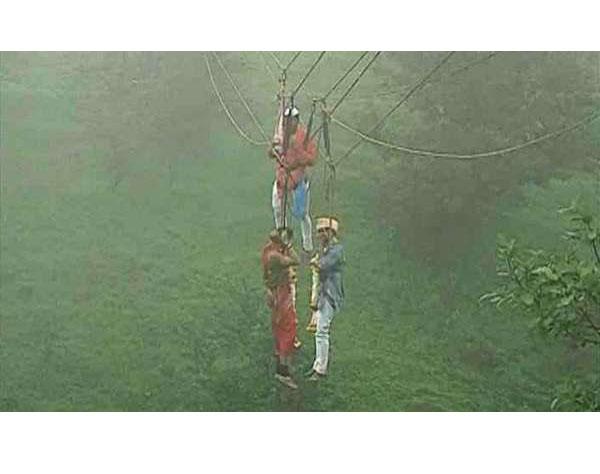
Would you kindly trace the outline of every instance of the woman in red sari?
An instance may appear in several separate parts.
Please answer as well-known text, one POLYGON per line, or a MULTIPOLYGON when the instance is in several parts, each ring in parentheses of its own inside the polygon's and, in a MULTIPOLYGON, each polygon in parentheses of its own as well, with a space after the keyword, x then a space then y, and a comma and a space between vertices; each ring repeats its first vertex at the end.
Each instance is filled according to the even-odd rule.
POLYGON ((281 231, 273 230, 269 236, 269 240, 262 251, 261 260, 265 284, 267 288, 267 303, 272 312, 272 328, 275 344, 275 352, 278 359, 277 370, 275 377, 282 383, 291 388, 298 388, 290 375, 291 358, 295 349, 294 342, 296 338, 296 314, 294 289, 295 285, 295 267, 299 264, 299 260, 292 247, 292 233, 290 229, 282 229, 281 231))

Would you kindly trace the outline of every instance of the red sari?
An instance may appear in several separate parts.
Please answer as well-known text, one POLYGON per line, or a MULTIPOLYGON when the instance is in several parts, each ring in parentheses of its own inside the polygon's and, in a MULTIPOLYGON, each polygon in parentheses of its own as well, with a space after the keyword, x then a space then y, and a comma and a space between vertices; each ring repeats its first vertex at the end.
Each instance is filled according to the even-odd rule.
POLYGON ((294 352, 294 342, 296 338, 296 310, 293 303, 289 268, 282 265, 280 260, 287 255, 281 252, 281 248, 270 241, 262 251, 261 261, 265 276, 265 281, 268 287, 267 304, 272 312, 272 330, 275 342, 275 352, 280 357, 284 357, 294 352))

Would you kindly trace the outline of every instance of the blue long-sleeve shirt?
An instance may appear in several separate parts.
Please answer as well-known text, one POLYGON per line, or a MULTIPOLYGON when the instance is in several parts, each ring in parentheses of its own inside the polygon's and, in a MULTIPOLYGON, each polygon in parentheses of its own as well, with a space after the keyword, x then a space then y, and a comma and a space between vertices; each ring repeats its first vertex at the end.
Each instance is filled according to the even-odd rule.
POLYGON ((342 244, 338 242, 334 242, 329 245, 322 254, 319 259, 320 277, 320 286, 321 288, 318 301, 318 306, 320 309, 326 300, 327 300, 335 310, 340 310, 344 297, 344 290, 342 274, 342 268, 345 263, 344 253, 342 244))

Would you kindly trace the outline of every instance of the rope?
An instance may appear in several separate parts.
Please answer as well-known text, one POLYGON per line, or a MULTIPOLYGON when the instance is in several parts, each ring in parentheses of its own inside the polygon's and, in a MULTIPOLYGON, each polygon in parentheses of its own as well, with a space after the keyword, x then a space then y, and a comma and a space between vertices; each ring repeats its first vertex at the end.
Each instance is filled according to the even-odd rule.
POLYGON ((282 64, 277 57, 273 52, 268 52, 269 54, 274 60, 277 64, 279 68, 283 71, 285 70, 285 69, 282 64))
POLYGON ((313 63, 298 85, 296 87, 291 95, 292 99, 292 103, 295 96, 299 91, 301 89, 305 82, 315 69, 323 57, 326 53, 326 51, 322 51, 317 58, 313 63))
MULTIPOLYGON (((216 85, 210 64, 206 55, 205 56, 205 60, 213 88, 228 118, 240 134, 252 144, 261 146, 268 145, 270 142, 264 130, 259 123, 255 122, 263 135, 265 142, 260 142, 256 141, 249 137, 235 121, 232 115, 226 105, 216 85)), ((279 164, 284 168, 285 172, 289 175, 289 169, 284 163, 280 155, 275 151, 275 157, 279 164)), ((252 118, 256 116, 252 111, 240 92, 236 89, 240 98, 243 102, 252 118)), ((218 61, 218 58, 215 53, 215 57, 218 61)))
POLYGON ((288 198, 288 194, 289 178, 290 174, 288 173, 287 172, 286 176, 284 188, 283 207, 283 228, 287 228, 287 216, 288 198))
POLYGON ((264 140, 268 142, 268 137, 264 129, 241 92, 231 75, 215 52, 212 52, 212 54, 216 60, 222 70, 239 97, 251 118, 254 123, 259 130, 264 140))
MULTIPOLYGON (((431 80, 427 81, 427 84, 431 84, 436 83, 441 81, 447 77, 452 77, 469 69, 485 62, 500 54, 500 52, 493 52, 481 58, 477 59, 470 62, 461 67, 457 68, 439 76, 431 80)), ((397 90, 392 90, 386 92, 380 93, 375 96, 379 97, 383 97, 395 94, 396 93, 401 91, 397 90)), ((366 100, 372 100, 367 97, 366 100)))
POLYGON ((278 80, 278 84, 279 88, 277 94, 278 110, 276 123, 275 128, 275 134, 278 132, 280 125, 283 125, 283 115, 285 108, 285 95, 286 79, 286 75, 282 74, 278 80))
POLYGON ((313 124, 314 117, 316 109, 316 105, 317 101, 313 100, 309 119, 305 135, 303 142, 303 147, 306 151, 306 149, 310 140, 310 136, 313 124))
POLYGON ((268 72, 272 78, 275 83, 277 80, 277 79, 271 68, 268 63, 264 54, 264 52, 260 51, 260 54, 264 64, 268 72))
POLYGON ((335 164, 331 156, 331 138, 329 132, 329 124, 332 116, 327 112, 326 103, 323 99, 322 104, 322 122, 323 126, 322 131, 322 135, 324 142, 324 146, 326 155, 324 160, 325 170, 324 176, 325 182, 325 199, 327 203, 327 207, 328 215, 331 215, 333 208, 333 202, 335 198, 335 185, 336 171, 335 164))
POLYGON ((453 76, 457 74, 465 71, 475 66, 487 61, 501 53, 499 52, 492 52, 482 58, 477 59, 472 61, 461 67, 455 69, 449 72, 447 76, 453 76))
POLYGON ((330 217, 332 215, 333 211, 335 196, 336 169, 333 162, 331 159, 325 161, 325 198, 327 205, 327 213, 330 217))
MULTIPOLYGON (((323 135, 324 135, 326 154, 326 158, 323 162, 324 167, 322 177, 322 184, 329 214, 331 213, 335 196, 335 182, 336 174, 335 165, 331 157, 330 148, 330 138, 328 133, 324 133, 326 128, 328 132, 328 128, 326 125, 323 135)), ((358 65, 369 52, 364 52, 338 80, 321 100, 323 114, 323 120, 326 121, 325 100, 329 95, 335 91, 338 87, 358 65)), ((311 113, 309 120, 307 131, 303 146, 306 147, 309 140, 313 139, 323 127, 323 123, 315 133, 311 135, 311 131, 316 104, 317 100, 313 99, 311 113)), ((296 93, 300 88, 325 53, 324 51, 317 59, 297 88, 296 93)), ((286 180, 286 186, 284 202, 284 225, 287 225, 286 221, 287 207, 287 188, 289 175, 289 171, 286 180)), ((318 148, 321 149, 321 134, 317 141, 318 148)), ((358 79, 350 86, 351 91, 358 81, 358 79)), ((309 96, 314 95, 305 89, 304 92, 309 96)), ((360 79, 368 67, 360 73, 360 79)), ((292 62, 296 58, 292 58, 292 62)), ((369 65, 373 62, 374 58, 369 65)))
POLYGON ((408 147, 389 143, 372 137, 358 130, 335 118, 331 118, 333 122, 350 132, 360 137, 361 139, 386 148, 411 154, 429 157, 456 160, 472 160, 492 157, 506 154, 518 151, 525 148, 559 136, 587 125, 600 117, 600 112, 589 116, 571 125, 520 144, 490 151, 477 153, 467 154, 434 151, 408 147))
MULTIPOLYGON (((361 71, 357 77, 349 87, 346 91, 336 103, 333 108, 329 111, 329 115, 332 115, 350 93, 356 86, 362 77, 366 72, 381 53, 381 51, 378 51, 361 71)), ((313 134, 313 137, 322 129, 323 125, 321 124, 313 134)))
POLYGON ((382 51, 377 51, 371 59, 366 65, 348 88, 344 94, 340 97, 334 106, 330 111, 329 114, 333 114, 350 93, 356 86, 362 77, 374 62, 378 58, 382 51))
POLYGON ((298 51, 292 58, 285 67, 284 70, 287 71, 293 64, 296 60, 302 53, 302 51, 298 51))
MULTIPOLYGON (((282 114, 285 106, 285 102, 284 93, 287 76, 286 71, 300 55, 302 51, 298 51, 285 68, 283 66, 276 56, 271 51, 269 53, 277 64, 281 71, 281 75, 279 81, 280 90, 278 94, 278 97, 280 101, 280 107, 279 114, 282 114)), ((275 151, 275 157, 279 164, 284 170, 286 174, 284 187, 282 224, 283 228, 287 228, 288 200, 290 170, 284 163, 282 157, 275 151)), ((284 125, 284 148, 287 148, 285 142, 288 137, 288 133, 284 125)), ((274 75, 268 65, 263 55, 264 63, 272 77, 274 78, 274 75)), ((276 129, 279 127, 279 117, 278 115, 278 121, 276 125, 276 129)))
POLYGON ((302 51, 297 51, 284 68, 283 64, 281 62, 273 52, 268 52, 277 64, 281 71, 283 73, 288 72, 287 71, 293 64, 302 53, 302 51))
POLYGON ((338 80, 327 93, 323 96, 323 100, 326 100, 337 88, 346 78, 358 65, 363 58, 368 54, 368 50, 362 54, 360 56, 350 67, 338 80))
MULTIPOLYGON (((307 100, 312 100, 314 106, 315 101, 317 101, 320 99, 315 99, 313 98, 318 96, 310 91, 308 91, 305 87, 303 92, 304 92, 307 100), (313 97, 312 99, 310 98, 313 97)), ((315 138, 316 133, 318 133, 318 132, 322 126, 323 125, 321 125, 318 130, 314 133, 307 135, 309 137, 307 141, 306 136, 305 139, 307 142, 315 138)), ((319 150, 322 150, 322 148, 320 140, 320 135, 317 139, 317 145, 319 150)), ((299 122, 303 123, 301 117, 299 122)))
POLYGON ((223 109, 231 123, 241 136, 254 145, 261 146, 268 144, 268 141, 264 142, 257 141, 251 138, 236 122, 224 101, 222 96, 218 88, 214 79, 213 73, 206 53, 204 56, 207 69, 212 86, 215 93, 223 109))
MULTIPOLYGON (((451 58, 454 52, 450 52, 432 69, 412 87, 410 91, 395 105, 389 110, 375 126, 370 129, 367 135, 369 135, 375 131, 401 106, 415 93, 424 86, 427 81, 451 58)), ((337 162, 338 164, 352 153, 362 142, 364 138, 361 138, 343 154, 337 162)))

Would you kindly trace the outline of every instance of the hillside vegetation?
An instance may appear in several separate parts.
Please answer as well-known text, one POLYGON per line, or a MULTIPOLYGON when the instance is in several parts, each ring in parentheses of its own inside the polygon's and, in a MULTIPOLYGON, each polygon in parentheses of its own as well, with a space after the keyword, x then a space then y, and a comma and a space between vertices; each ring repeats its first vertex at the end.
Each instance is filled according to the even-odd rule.
MULTIPOLYGON (((262 411, 549 410, 555 389, 568 378, 598 370, 597 353, 537 333, 520 314, 479 303, 479 297, 495 285, 495 252, 498 232, 535 246, 559 247, 562 224, 556 212, 578 196, 600 209, 600 120, 558 138, 508 155, 468 162, 447 161, 411 156, 363 143, 337 170, 335 212, 340 216, 348 263, 345 270, 346 303, 333 325, 331 375, 317 386, 304 382, 295 394, 277 385, 273 377, 272 339, 258 255, 272 224, 270 201, 273 166, 263 147, 251 146, 231 127, 212 91, 202 53, 2 53, 0 60, 1 193, 0 242, 0 410, 262 411)), ((395 113, 376 135, 388 141, 427 149, 469 153, 512 145, 569 125, 598 110, 600 99, 600 55, 596 53, 500 53, 464 70, 459 69, 489 54, 457 52, 436 78, 395 113)), ((439 52, 383 54, 339 109, 339 117, 365 132, 445 54, 439 52)), ((264 65, 271 57, 249 52, 219 53, 269 133, 273 128, 277 83, 264 65)), ((311 94, 324 93, 358 54, 329 52, 297 100, 306 121, 311 94)), ((308 273, 301 269, 298 306, 302 347, 295 364, 298 377, 312 360, 313 342, 303 328, 308 309, 308 273)), ((220 88, 238 121, 256 140, 261 138, 223 75, 213 66, 220 88)), ((313 215, 326 210, 322 164, 313 169, 313 215)), ((333 156, 340 156, 356 137, 332 125, 333 156)), ((306 51, 289 72, 290 85, 295 85, 317 54, 306 51)), ((292 54, 277 53, 284 63, 292 54)))

